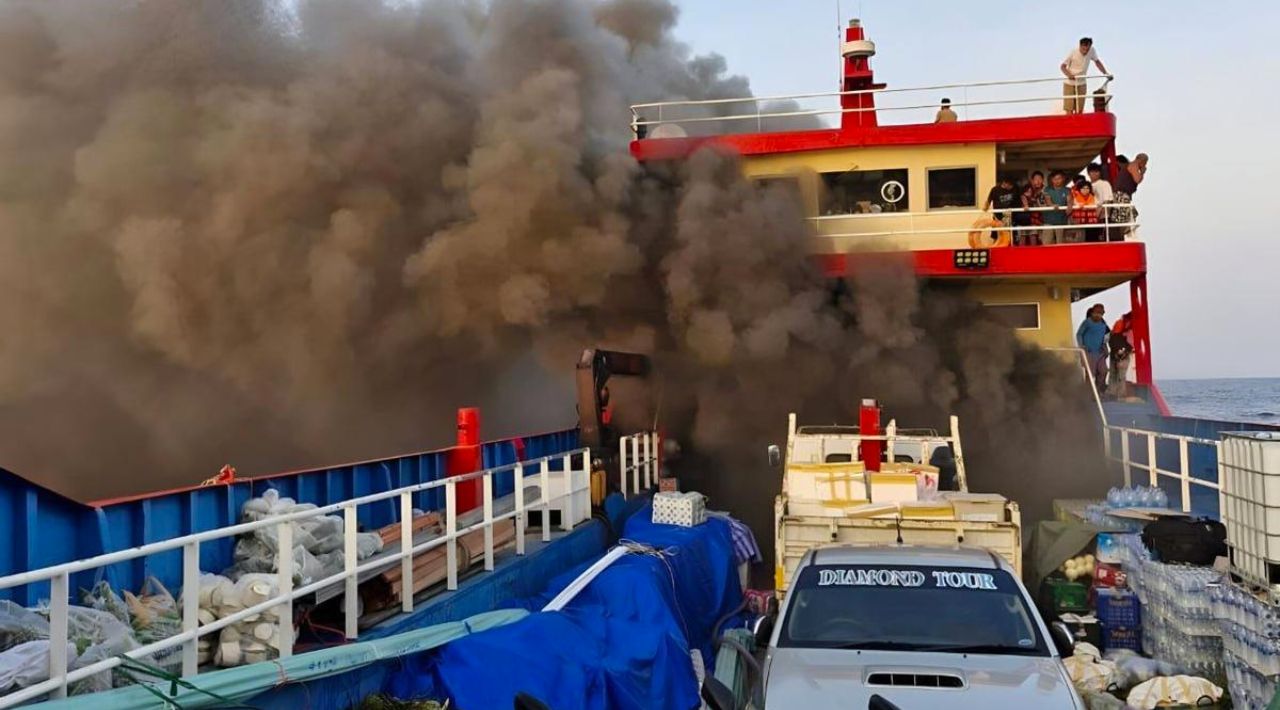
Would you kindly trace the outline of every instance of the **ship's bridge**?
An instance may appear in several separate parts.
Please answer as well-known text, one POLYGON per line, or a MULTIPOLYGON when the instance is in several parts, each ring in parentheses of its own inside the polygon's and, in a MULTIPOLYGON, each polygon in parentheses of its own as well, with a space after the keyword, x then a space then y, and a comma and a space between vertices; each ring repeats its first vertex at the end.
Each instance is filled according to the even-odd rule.
POLYGON ((840 276, 885 252, 909 253, 920 276, 966 282, 974 298, 1001 312, 1024 337, 1047 347, 1074 347, 1073 301, 1127 282, 1131 285, 1138 382, 1151 381, 1145 290, 1146 254, 1134 211, 1122 206, 1077 212, 1017 201, 1013 209, 987 209, 988 192, 1005 177, 1020 191, 1040 171, 1049 187, 1049 175, 1060 170, 1069 182, 1096 161, 1113 184, 1120 168, 1115 150, 1116 118, 1111 109, 1115 83, 1112 76, 1087 76, 1079 110, 1067 113, 1062 74, 1021 79, 952 83, 902 88, 876 82, 869 62, 876 49, 855 19, 846 31, 841 57, 843 81, 840 92, 656 102, 632 105, 633 156, 645 162, 679 160, 708 144, 740 154, 747 178, 792 193, 814 228, 807 244, 797 246, 813 254, 831 276, 840 276), (1010 241, 1029 245, 987 248, 1010 241), (1069 223, 1052 230, 1056 218, 1069 223))

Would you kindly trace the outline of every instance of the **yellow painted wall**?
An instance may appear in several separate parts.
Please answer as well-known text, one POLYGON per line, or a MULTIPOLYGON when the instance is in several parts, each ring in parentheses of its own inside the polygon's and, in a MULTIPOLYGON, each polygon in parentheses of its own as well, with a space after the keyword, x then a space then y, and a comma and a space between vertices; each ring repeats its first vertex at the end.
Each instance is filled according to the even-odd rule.
POLYGON ((977 301, 987 304, 1040 303, 1040 328, 1036 330, 1018 329, 1016 333, 1029 342, 1045 347, 1074 347, 1074 336, 1076 324, 1072 322, 1070 287, 1066 282, 1024 283, 988 283, 976 282, 969 287, 968 292, 977 301), (1053 300, 1050 291, 1056 285, 1059 298, 1053 300))
POLYGON ((958 214, 953 210, 928 210, 927 170, 933 168, 977 167, 977 208, 981 207, 996 178, 996 150, 994 142, 977 144, 832 149, 746 157, 743 170, 748 177, 795 176, 799 182, 807 213, 817 217, 821 180, 819 173, 861 170, 908 169, 908 212, 915 213, 913 217, 893 215, 863 215, 823 219, 816 222, 818 235, 859 234, 944 229, 964 229, 958 233, 900 235, 891 237, 821 236, 812 247, 817 253, 842 253, 854 249, 909 250, 967 248, 967 231, 979 216, 971 213, 958 214))

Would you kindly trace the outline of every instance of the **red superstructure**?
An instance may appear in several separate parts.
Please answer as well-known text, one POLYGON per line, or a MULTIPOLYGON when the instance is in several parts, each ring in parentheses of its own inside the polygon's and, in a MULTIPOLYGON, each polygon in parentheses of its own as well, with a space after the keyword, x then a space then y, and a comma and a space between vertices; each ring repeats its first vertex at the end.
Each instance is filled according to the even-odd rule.
MULTIPOLYGON (((706 145, 741 154, 747 177, 764 181, 793 180, 816 229, 810 250, 829 276, 838 277, 880 258, 910 258, 921 277, 964 281, 983 303, 998 308, 1020 307, 1027 337, 1047 347, 1073 347, 1075 325, 1069 303, 1123 283, 1130 283, 1136 384, 1151 388, 1151 355, 1148 316, 1145 245, 1136 239, 1134 221, 1106 231, 1111 240, 985 249, 978 268, 967 260, 976 219, 992 217, 981 209, 988 190, 1004 176, 1023 183, 1035 171, 1063 170, 1066 175, 1079 175, 1090 162, 1099 161, 1112 181, 1116 174, 1116 117, 1110 110, 1110 77, 1090 77, 1091 99, 1085 113, 1065 114, 1061 108, 1062 77, 896 89, 877 83, 870 63, 876 49, 856 19, 846 30, 842 53, 842 90, 822 97, 800 95, 799 100, 837 99, 839 107, 761 114, 760 101, 681 101, 633 106, 638 139, 631 144, 632 155, 642 162, 680 160, 706 145), (803 130, 769 130, 768 121, 780 123, 799 114, 838 118, 837 127, 803 130), (958 95, 959 121, 941 122, 929 120, 941 98, 958 95), (707 135, 686 135, 709 127, 729 129, 707 135), (756 129, 747 133, 733 130, 743 125, 756 129)), ((1102 210, 1102 219, 1110 220, 1113 210, 1102 210)))

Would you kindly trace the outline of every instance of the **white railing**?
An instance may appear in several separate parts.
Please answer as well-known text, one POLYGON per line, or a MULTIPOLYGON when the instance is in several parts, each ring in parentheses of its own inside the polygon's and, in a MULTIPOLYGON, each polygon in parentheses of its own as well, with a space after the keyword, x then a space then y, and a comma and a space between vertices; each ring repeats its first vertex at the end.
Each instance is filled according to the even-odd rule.
POLYGON ((1078 361, 1085 373, 1087 383, 1098 413, 1104 441, 1104 448, 1109 446, 1110 439, 1106 414, 1102 402, 1097 382, 1093 370, 1093 365, 1089 361, 1087 353, 1080 347, 1047 347, 1043 350, 1066 354, 1070 359, 1078 361))
POLYGON ((621 437, 619 444, 619 490, 625 498, 651 489, 659 476, 659 456, 658 451, 659 437, 656 432, 643 432, 621 437), (628 489, 628 479, 632 483, 628 489))
POLYGON ((1105 441, 1105 452, 1108 460, 1119 463, 1122 467, 1124 484, 1128 486, 1132 485, 1134 468, 1146 472, 1146 484, 1158 488, 1161 477, 1172 479, 1179 482, 1182 512, 1191 512, 1191 486, 1199 486, 1216 492, 1219 500, 1219 512, 1222 508, 1223 490, 1220 483, 1191 476, 1190 446, 1203 446, 1212 448, 1216 459, 1219 463, 1219 482, 1221 478, 1220 444, 1218 440, 1172 434, 1128 427, 1107 425, 1105 441), (1158 464, 1157 442, 1162 440, 1178 442, 1178 470, 1161 469, 1158 464), (1135 438, 1139 443, 1138 450, 1145 451, 1145 458, 1140 461, 1133 458, 1135 438), (1120 434, 1119 450, 1118 454, 1112 440, 1112 432, 1120 434))
MULTIPOLYGON (((952 98, 951 109, 961 111, 963 119, 986 118, 983 111, 989 107, 1012 106, 1050 101, 1060 108, 1064 97, 1060 88, 1052 92, 1040 90, 1045 83, 1059 87, 1067 80, 1063 75, 1053 77, 1013 80, 958 83, 916 87, 889 88, 700 100, 681 100, 635 104, 631 106, 633 131, 661 124, 702 124, 720 122, 739 123, 753 120, 757 131, 764 131, 768 119, 818 118, 846 113, 936 111, 943 97, 952 98), (868 94, 876 97, 880 105, 869 107, 802 108, 803 104, 868 94), (930 92, 930 99, 909 99, 902 105, 890 105, 886 99, 930 92), (766 111, 766 105, 775 102, 787 102, 801 107, 766 111), (1036 89, 1032 96, 1023 95, 1030 86, 1036 89), (958 93, 959 100, 938 92, 958 93), (745 113, 732 107, 746 105, 745 113), (970 92, 978 94, 979 98, 971 98, 970 92), (995 98, 980 98, 992 93, 995 98), (999 95, 1002 91, 1011 92, 1007 95, 999 95)), ((1086 100, 1101 98, 1109 102, 1112 97, 1109 87, 1112 76, 1086 76, 1086 100), (1089 80, 1101 80, 1098 93, 1088 92, 1089 80)))
POLYGON ((484 570, 494 570, 493 525, 511 518, 515 520, 515 554, 525 555, 525 535, 528 511, 542 511, 541 540, 550 541, 552 501, 565 499, 561 505, 562 527, 567 530, 590 517, 590 449, 580 449, 351 499, 314 509, 216 529, 81 560, 0 578, 0 589, 47 581, 51 584, 49 679, 0 697, 0 708, 9 707, 43 696, 65 697, 69 684, 120 665, 122 658, 109 658, 69 672, 67 653, 70 583, 72 574, 181 548, 183 552, 182 599, 182 632, 123 654, 131 659, 141 659, 181 645, 183 677, 198 674, 198 638, 279 606, 279 657, 291 657, 294 643, 293 602, 337 583, 344 583, 345 637, 355 640, 358 632, 358 576, 400 563, 402 572, 400 597, 403 613, 414 610, 413 557, 442 545, 446 547, 446 589, 455 590, 458 585, 458 538, 478 530, 484 530, 484 570), (278 554, 277 592, 272 598, 205 625, 198 623, 199 544, 240 535, 275 526, 278 537, 277 550, 293 550, 293 523, 330 514, 342 514, 344 521, 344 571, 295 588, 293 579, 295 562, 292 554, 278 554), (399 497, 400 521, 400 552, 357 564, 357 506, 399 497), (412 494, 441 488, 445 494, 444 535, 414 545, 412 494), (463 528, 458 528, 457 485, 478 479, 483 482, 482 521, 463 528), (494 515, 493 476, 510 471, 514 474, 513 510, 494 515), (524 500, 525 468, 536 468, 538 500, 524 500), (562 470, 551 471, 550 462, 561 460, 562 470), (587 507, 579 509, 584 491, 587 507))
POLYGON ((867 220, 871 219, 907 221, 907 229, 875 231, 851 231, 837 232, 819 231, 815 236, 819 238, 857 237, 862 238, 929 235, 968 234, 975 231, 1007 232, 1013 235, 1030 232, 1039 234, 1050 233, 1058 234, 1058 243, 1063 243, 1063 232, 1096 230, 1102 233, 1105 241, 1107 229, 1123 229, 1127 238, 1138 239, 1137 229, 1141 225, 1136 221, 1111 221, 1112 214, 1130 206, 1122 203, 1106 203, 1095 206, 1100 218, 1097 222, 1054 225, 1016 226, 1007 225, 993 226, 962 226, 935 228, 921 228, 916 225, 917 220, 927 221, 968 215, 992 218, 992 214, 1046 212, 1073 212, 1075 208, 1057 206, 982 210, 978 209, 942 209, 926 212, 881 212, 826 215, 808 218, 816 225, 842 220, 867 220))

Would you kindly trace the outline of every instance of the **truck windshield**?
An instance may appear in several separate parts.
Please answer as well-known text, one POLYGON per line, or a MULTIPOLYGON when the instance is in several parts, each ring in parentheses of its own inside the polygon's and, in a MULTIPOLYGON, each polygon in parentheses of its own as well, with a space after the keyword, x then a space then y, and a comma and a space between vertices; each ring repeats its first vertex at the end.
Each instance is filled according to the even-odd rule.
POLYGON ((794 584, 778 644, 782 647, 869 649, 1048 656, 1049 652, 1016 581, 1004 570, 949 567, 909 567, 842 565, 805 567, 794 584))

